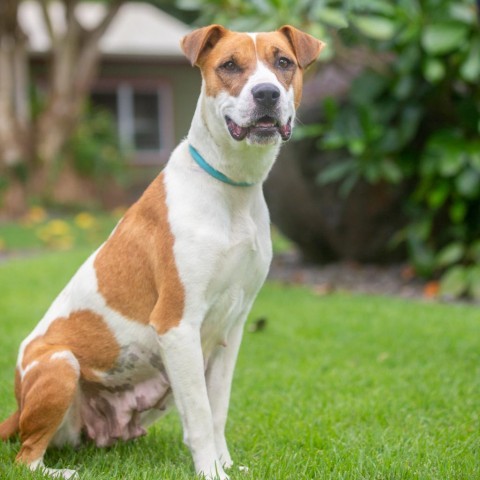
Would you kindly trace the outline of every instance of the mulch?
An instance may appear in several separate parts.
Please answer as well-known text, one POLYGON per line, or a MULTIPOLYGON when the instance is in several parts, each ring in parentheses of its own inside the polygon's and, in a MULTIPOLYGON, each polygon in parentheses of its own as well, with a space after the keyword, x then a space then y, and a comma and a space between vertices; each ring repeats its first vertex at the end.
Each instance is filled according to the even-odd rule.
POLYGON ((308 285, 318 294, 326 294, 338 291, 363 294, 394 296, 406 298, 427 299, 434 298, 437 292, 436 287, 432 282, 428 283, 415 276, 413 270, 406 264, 382 265, 368 265, 351 262, 339 262, 321 265, 302 262, 299 252, 291 251, 274 256, 269 275, 269 279, 287 284, 308 285))

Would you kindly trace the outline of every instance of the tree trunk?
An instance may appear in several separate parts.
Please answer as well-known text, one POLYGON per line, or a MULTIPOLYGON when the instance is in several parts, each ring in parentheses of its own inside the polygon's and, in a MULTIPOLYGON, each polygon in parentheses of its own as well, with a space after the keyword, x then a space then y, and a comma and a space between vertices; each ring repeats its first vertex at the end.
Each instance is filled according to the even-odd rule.
POLYGON ((30 120, 28 98, 28 60, 26 50, 27 39, 19 25, 17 19, 19 0, 1 0, 0 5, 0 207, 13 213, 21 213, 26 205, 26 198, 20 175, 25 170, 30 151, 30 120))
POLYGON ((35 122, 31 121, 30 115, 27 39, 22 31, 18 21, 19 0, 0 0, 0 210, 18 211, 18 206, 25 203, 26 196, 32 193, 48 196, 53 169, 78 122, 100 60, 99 42, 124 0, 112 0, 105 4, 105 17, 93 28, 87 29, 79 23, 76 10, 79 0, 60 0, 60 5, 63 10, 64 22, 63 29, 53 22, 52 11, 53 6, 49 0, 37 0, 41 8, 46 29, 50 39, 51 51, 49 85, 46 92, 45 107, 39 114, 35 122))
POLYGON ((124 0, 116 0, 107 5, 105 17, 95 28, 87 30, 79 23, 75 11, 79 0, 62 0, 65 19, 65 29, 61 31, 55 30, 47 0, 41 0, 43 15, 52 46, 50 86, 46 102, 46 106, 36 122, 35 148, 37 163, 37 174, 32 184, 34 190, 48 195, 49 188, 48 181, 53 165, 59 160, 66 143, 76 127, 97 70, 100 59, 99 42, 124 0))
POLYGON ((17 16, 19 0, 3 0, 0 4, 0 169, 4 172, 9 167, 14 167, 27 159, 28 146, 29 113, 28 104, 28 63, 26 49, 26 37, 18 25, 17 16))

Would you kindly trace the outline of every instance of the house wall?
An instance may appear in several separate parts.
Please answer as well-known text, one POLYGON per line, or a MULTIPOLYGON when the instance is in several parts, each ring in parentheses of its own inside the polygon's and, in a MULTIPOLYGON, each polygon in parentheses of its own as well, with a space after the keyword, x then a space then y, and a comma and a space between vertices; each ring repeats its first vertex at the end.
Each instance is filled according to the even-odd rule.
POLYGON ((147 162, 142 161, 132 162, 130 176, 130 195, 132 199, 138 196, 149 182, 156 176, 168 159, 170 153, 188 132, 199 94, 201 85, 201 76, 198 70, 192 67, 187 60, 180 59, 168 60, 161 59, 157 60, 136 58, 128 59, 104 59, 100 67, 98 77, 94 88, 111 88, 123 82, 131 83, 137 86, 151 86, 157 84, 162 86, 169 95, 169 107, 165 113, 167 118, 164 127, 169 130, 168 135, 170 139, 168 149, 160 155, 151 157, 147 162))
POLYGON ((171 90, 172 96, 173 136, 175 145, 185 136, 188 130, 200 90, 201 78, 197 69, 192 68, 187 61, 144 60, 136 58, 130 60, 122 58, 123 59, 104 59, 100 67, 97 83, 107 81, 111 82, 134 81, 141 83, 157 82, 166 84, 171 90))

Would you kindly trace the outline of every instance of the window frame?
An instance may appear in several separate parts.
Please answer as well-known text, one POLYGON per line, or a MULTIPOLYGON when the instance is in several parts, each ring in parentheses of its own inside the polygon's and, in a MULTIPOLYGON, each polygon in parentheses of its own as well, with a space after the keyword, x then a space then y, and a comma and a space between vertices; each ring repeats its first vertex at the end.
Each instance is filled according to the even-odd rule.
POLYGON ((117 130, 122 147, 127 153, 131 152, 131 165, 136 166, 150 166, 165 163, 174 147, 174 124, 173 91, 171 84, 164 80, 118 79, 99 79, 91 89, 91 94, 99 94, 106 93, 115 94, 116 98, 117 115, 116 119, 117 130), (134 105, 134 93, 153 93, 157 94, 158 109, 159 149, 145 150, 137 150, 134 143, 135 126, 134 105))

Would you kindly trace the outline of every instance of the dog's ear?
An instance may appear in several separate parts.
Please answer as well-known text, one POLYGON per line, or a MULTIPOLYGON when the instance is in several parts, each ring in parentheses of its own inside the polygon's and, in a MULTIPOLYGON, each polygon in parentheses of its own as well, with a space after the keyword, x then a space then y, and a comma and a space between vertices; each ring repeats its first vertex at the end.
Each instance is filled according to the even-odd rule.
POLYGON ((218 41, 227 31, 223 26, 214 24, 209 26, 197 29, 182 38, 181 43, 182 49, 192 66, 199 65, 201 62, 201 57, 214 47, 214 46, 218 41))
POLYGON ((293 48, 299 64, 302 69, 308 68, 318 57, 321 51, 325 47, 325 43, 318 40, 312 36, 297 29, 289 25, 285 25, 278 30, 281 34, 285 35, 293 48))

